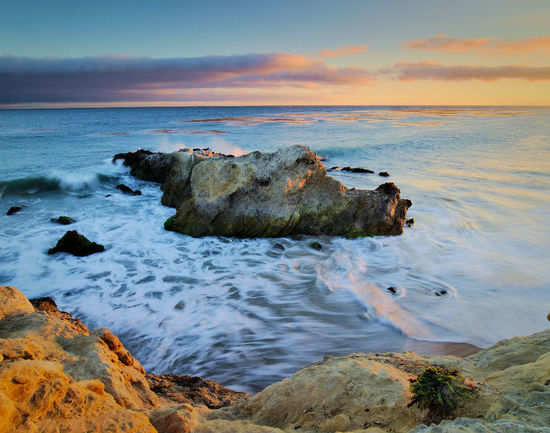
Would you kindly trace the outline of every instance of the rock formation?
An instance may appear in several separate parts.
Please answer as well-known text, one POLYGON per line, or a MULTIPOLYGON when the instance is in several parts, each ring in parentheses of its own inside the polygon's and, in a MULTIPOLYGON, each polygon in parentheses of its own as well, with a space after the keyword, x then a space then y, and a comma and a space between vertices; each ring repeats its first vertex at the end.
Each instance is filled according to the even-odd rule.
POLYGON ((67 231, 63 237, 59 239, 56 245, 48 250, 48 254, 54 254, 60 252, 66 252, 76 256, 85 256, 104 251, 104 246, 95 242, 92 242, 85 237, 74 230, 70 231, 67 231))
POLYGON ((140 150, 136 152, 116 155, 113 160, 122 159, 136 177, 161 183, 163 191, 162 204, 177 208, 177 214, 166 221, 164 228, 193 236, 216 235, 242 237, 275 237, 299 234, 316 235, 332 235, 352 237, 372 235, 394 235, 402 233, 407 210, 413 204, 408 200, 400 198, 400 190, 392 183, 386 183, 373 190, 348 189, 336 180, 328 176, 322 162, 311 150, 303 146, 292 146, 273 153, 252 152, 239 158, 190 150, 164 154, 140 150))
POLYGON ((108 329, 90 330, 77 319, 59 311, 51 299, 41 298, 30 302, 17 288, 0 286, 0 433, 45 432, 235 433, 344 432, 377 433, 448 433, 501 432, 550 433, 550 329, 528 337, 512 338, 466 358, 447 356, 430 357, 407 353, 356 354, 328 358, 305 367, 289 378, 277 383, 250 397, 197 377, 146 374, 139 363, 108 329), (427 410, 412 404, 411 382, 430 366, 457 372, 477 390, 472 398, 462 400, 453 410, 452 419, 443 420, 439 425, 424 425, 429 419, 427 410))

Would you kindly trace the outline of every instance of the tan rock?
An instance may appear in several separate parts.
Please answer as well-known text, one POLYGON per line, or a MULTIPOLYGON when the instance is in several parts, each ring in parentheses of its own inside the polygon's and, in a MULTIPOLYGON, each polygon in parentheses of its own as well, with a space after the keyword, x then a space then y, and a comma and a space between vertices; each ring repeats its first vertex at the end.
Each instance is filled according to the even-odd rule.
POLYGON ((157 432, 144 414, 121 408, 109 394, 103 393, 100 382, 75 382, 63 372, 62 366, 57 362, 21 360, 16 362, 1 363, 0 368, 0 432, 12 433, 35 432, 47 433, 78 432, 129 432, 152 433, 157 432))
POLYGON ((57 342, 61 345, 64 351, 74 356, 74 359, 63 360, 63 364, 67 373, 76 380, 97 379, 104 383, 106 391, 112 395, 121 406, 134 409, 149 409, 157 407, 159 403, 158 397, 151 391, 145 376, 145 371, 139 362, 129 354, 116 337, 106 329, 95 329, 89 337, 81 335, 70 338, 57 338, 57 342))
POLYGON ((11 315, 34 312, 34 309, 32 305, 24 295, 16 288, 9 286, 0 286, 0 320, 1 320, 11 315))

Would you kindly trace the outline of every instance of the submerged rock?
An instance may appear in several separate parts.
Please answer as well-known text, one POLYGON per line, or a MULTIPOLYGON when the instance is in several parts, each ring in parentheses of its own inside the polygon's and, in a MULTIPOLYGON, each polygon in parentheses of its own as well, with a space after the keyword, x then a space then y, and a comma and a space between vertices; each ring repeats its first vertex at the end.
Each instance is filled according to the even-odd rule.
POLYGON ((65 233, 65 234, 57 243, 55 247, 48 250, 48 254, 54 254, 60 252, 66 252, 76 256, 85 256, 104 251, 104 246, 90 241, 84 236, 80 234, 77 231, 73 230, 65 233))
POLYGON ((142 195, 142 192, 139 190, 134 190, 129 187, 128 186, 123 184, 120 184, 116 186, 116 189, 119 190, 124 193, 130 195, 142 195))
POLYGON ((11 206, 6 213, 7 216, 12 215, 22 210, 24 208, 20 206, 11 206))
POLYGON ((360 168, 356 168, 347 166, 347 167, 342 168, 341 171, 343 171, 355 173, 370 174, 374 174, 374 171, 369 169, 360 168))
POLYGON ((383 171, 378 173, 380 175, 378 176, 385 177, 389 177, 390 175, 387 171, 383 171))
POLYGON ((67 216, 60 216, 57 218, 51 218, 50 221, 58 224, 65 225, 69 225, 75 222, 75 220, 67 216))
POLYGON ((215 235, 241 237, 279 237, 300 234, 317 235, 321 234, 352 237, 372 235, 396 235, 402 233, 407 210, 412 204, 409 200, 401 199, 399 189, 393 184, 385 184, 375 190, 348 189, 336 180, 328 176, 322 162, 311 150, 303 146, 292 146, 273 153, 253 152, 240 157, 230 158, 218 155, 211 156, 188 151, 163 154, 140 151, 133 153, 116 155, 114 159, 124 159, 126 165, 130 165, 132 174, 142 179, 151 179, 161 183, 163 191, 162 203, 177 208, 177 214, 165 222, 166 229, 194 236, 215 235))

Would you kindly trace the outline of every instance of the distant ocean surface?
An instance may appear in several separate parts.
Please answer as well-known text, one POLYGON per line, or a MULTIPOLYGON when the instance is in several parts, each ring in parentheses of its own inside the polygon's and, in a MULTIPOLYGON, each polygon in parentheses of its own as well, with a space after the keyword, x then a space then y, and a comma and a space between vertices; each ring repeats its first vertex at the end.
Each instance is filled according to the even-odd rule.
MULTIPOLYGON (((110 327, 150 372, 202 375, 239 390, 255 391, 328 354, 409 349, 431 352, 449 350, 448 342, 487 346, 503 338, 532 333, 547 328, 546 315, 550 309, 550 108, 495 107, 274 107, 0 110, 0 284, 18 286, 28 297, 53 296, 59 305, 93 327, 110 327), (240 154, 255 150, 271 151, 294 144, 305 144, 327 159, 324 165, 361 167, 391 173, 390 179, 413 204, 408 214, 416 223, 401 236, 354 239, 321 237, 322 251, 311 249, 310 240, 206 238, 197 239, 163 230, 163 222, 176 211, 161 205, 159 185, 132 179, 126 168, 111 163, 112 155, 141 148, 168 152, 183 147, 206 147, 225 153, 240 154), (70 228, 106 246, 106 252, 82 258, 61 254, 50 256, 45 253, 70 228), (126 196, 114 188, 120 182, 143 191, 143 196, 126 196), (52 224, 50 218, 66 214, 78 221, 71 227, 52 224), (6 217, 9 206, 25 206, 21 212, 6 217), (274 243, 283 243, 285 250, 274 248, 274 243)), ((349 187, 374 188, 388 180, 374 174, 336 172, 329 173, 349 187)))

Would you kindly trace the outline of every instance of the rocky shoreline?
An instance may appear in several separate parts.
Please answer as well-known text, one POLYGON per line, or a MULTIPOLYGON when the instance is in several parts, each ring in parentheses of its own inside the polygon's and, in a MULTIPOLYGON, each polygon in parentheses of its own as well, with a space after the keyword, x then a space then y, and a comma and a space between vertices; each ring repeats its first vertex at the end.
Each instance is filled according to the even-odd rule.
POLYGON ((14 287, 0 287, 0 433, 25 432, 140 432, 179 433, 346 432, 378 433, 385 432, 550 432, 550 329, 530 336, 509 339, 465 358, 450 356, 424 356, 413 353, 354 354, 338 357, 329 357, 303 368, 291 377, 272 385, 252 396, 232 391, 214 382, 197 377, 147 374, 140 364, 107 328, 90 330, 79 320, 59 310, 49 297, 30 301, 14 287), (431 367, 462 379, 472 392, 469 398, 459 399, 442 419, 435 420, 430 408, 413 402, 419 395, 413 395, 410 385, 431 367))

